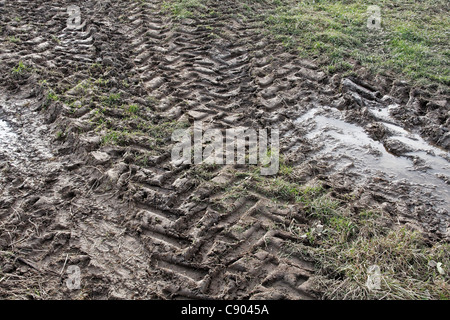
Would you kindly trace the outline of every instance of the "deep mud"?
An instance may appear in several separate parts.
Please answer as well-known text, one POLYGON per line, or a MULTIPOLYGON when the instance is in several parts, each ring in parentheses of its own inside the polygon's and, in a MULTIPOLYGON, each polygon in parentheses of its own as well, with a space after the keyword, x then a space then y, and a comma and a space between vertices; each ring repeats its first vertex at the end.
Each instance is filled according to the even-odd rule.
POLYGON ((279 47, 277 42, 257 32, 256 21, 235 14, 241 10, 237 1, 219 1, 200 18, 174 20, 161 10, 159 1, 80 1, 83 23, 81 30, 66 30, 67 8, 73 1, 34 1, 0 1, 1 19, 0 174, 0 267, 4 276, 0 279, 0 297, 5 298, 254 298, 312 299, 321 296, 308 285, 315 272, 312 264, 297 257, 283 255, 283 242, 293 236, 272 228, 274 223, 288 223, 295 216, 300 222, 306 219, 296 204, 274 203, 256 189, 243 196, 224 200, 224 187, 240 182, 229 166, 214 167, 207 172, 212 182, 198 180, 194 166, 176 166, 170 162, 170 134, 151 145, 146 135, 129 135, 117 144, 104 143, 109 130, 127 130, 139 127, 139 120, 129 117, 122 109, 104 105, 100 116, 96 108, 103 103, 90 79, 109 80, 101 89, 110 94, 120 94, 121 103, 139 105, 139 119, 155 125, 171 119, 180 123, 201 120, 208 126, 223 129, 239 126, 257 128, 280 127, 281 150, 287 162, 295 168, 300 183, 311 184, 319 180, 342 194, 354 193, 353 210, 372 207, 381 208, 400 223, 422 232, 431 239, 449 239, 450 163, 449 104, 446 95, 434 96, 390 79, 366 77, 361 67, 361 78, 328 77, 310 61, 303 60, 279 47), (68 265, 78 265, 82 274, 81 290, 69 290, 66 285, 68 265), (21 60, 30 68, 19 74, 10 72, 21 60), (57 101, 47 98, 50 88, 63 98, 57 101), (11 35, 20 38, 18 42, 6 41, 11 35))

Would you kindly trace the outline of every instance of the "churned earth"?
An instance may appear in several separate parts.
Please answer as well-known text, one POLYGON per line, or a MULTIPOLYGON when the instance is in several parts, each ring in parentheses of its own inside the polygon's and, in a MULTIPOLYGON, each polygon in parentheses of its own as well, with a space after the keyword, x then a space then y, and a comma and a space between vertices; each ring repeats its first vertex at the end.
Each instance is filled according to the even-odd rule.
POLYGON ((6 299, 241 299, 401 298, 432 299, 449 298, 450 180, 450 112, 447 94, 421 95, 420 90, 400 80, 371 75, 360 65, 352 76, 326 74, 311 60, 303 59, 260 30, 260 23, 251 15, 246 15, 239 1, 210 1, 188 18, 176 18, 157 1, 67 1, 0 1, 0 297, 6 299), (222 130, 239 127, 258 129, 280 129, 280 170, 276 176, 261 176, 259 165, 193 165, 171 161, 173 131, 190 127, 195 121, 202 121, 204 127, 222 130), (364 285, 371 265, 380 265, 383 281, 379 290, 370 290, 364 285), (81 8, 82 25, 74 30, 67 28, 68 7, 75 4, 81 8), (68 266, 77 266, 81 272, 80 289, 70 289, 68 266))

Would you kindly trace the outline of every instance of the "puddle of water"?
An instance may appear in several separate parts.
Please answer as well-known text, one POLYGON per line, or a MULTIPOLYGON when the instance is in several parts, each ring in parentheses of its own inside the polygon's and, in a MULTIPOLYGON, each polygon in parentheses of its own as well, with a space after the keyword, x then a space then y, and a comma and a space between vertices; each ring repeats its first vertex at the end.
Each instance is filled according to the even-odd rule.
POLYGON ((0 151, 2 151, 10 146, 10 142, 14 140, 16 136, 11 130, 8 124, 4 121, 0 119, 0 151))
POLYGON ((22 117, 20 126, 15 125, 16 120, 13 115, 18 112, 22 112, 21 108, 29 103, 25 101, 13 103, 6 102, 4 97, 0 96, 0 160, 7 160, 12 166, 21 166, 25 168, 30 161, 42 162, 42 160, 47 160, 53 157, 44 138, 46 134, 41 131, 40 123, 33 123, 34 117, 22 117))
MULTIPOLYGON (((0 156, 1 158, 8 154, 8 155, 14 152, 14 146, 17 145, 17 136, 12 130, 8 123, 0 118, 0 152, 0 156)), ((2 114, 0 112, 0 117, 1 117, 2 114)))
POLYGON ((372 108, 371 107, 370 112, 378 118, 382 120, 390 122, 392 119, 390 115, 390 110, 394 109, 398 107, 398 105, 394 104, 389 106, 385 108, 372 108))
POLYGON ((406 155, 412 157, 398 157, 386 151, 383 144, 370 138, 362 127, 345 122, 341 118, 339 110, 332 108, 322 107, 312 109, 294 121, 294 123, 310 130, 306 137, 322 148, 316 155, 331 160, 335 165, 335 169, 341 169, 352 163, 354 167, 347 170, 356 170, 358 174, 371 175, 378 172, 385 173, 394 180, 405 180, 411 184, 420 186, 439 198, 440 202, 445 202, 444 208, 450 208, 450 187, 436 175, 447 175, 450 171, 450 153, 429 144, 416 134, 412 134, 402 128, 391 123, 382 123, 397 134, 394 138, 409 146, 414 151, 406 155), (424 163, 426 170, 415 170, 412 156, 420 158, 424 163))
MULTIPOLYGON (((414 151, 404 154, 407 156, 415 157, 419 158, 425 162, 425 166, 429 167, 430 173, 437 174, 446 174, 450 173, 450 152, 432 145, 427 142, 418 134, 409 132, 400 126, 390 123, 383 122, 384 126, 397 134, 392 138, 402 143, 414 151)), ((384 109, 388 116, 389 114, 388 109, 392 106, 384 109)), ((387 117, 385 120, 389 121, 393 119, 387 117)))

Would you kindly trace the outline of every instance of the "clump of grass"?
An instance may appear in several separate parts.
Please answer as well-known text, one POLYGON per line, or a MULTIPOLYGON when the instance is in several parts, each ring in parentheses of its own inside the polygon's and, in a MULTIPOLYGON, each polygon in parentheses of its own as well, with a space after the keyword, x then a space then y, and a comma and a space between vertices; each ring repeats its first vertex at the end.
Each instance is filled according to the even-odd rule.
POLYGON ((137 114, 139 110, 139 106, 135 104, 131 104, 133 105, 129 105, 127 109, 127 112, 131 114, 137 114))
POLYGON ((337 217, 335 216, 336 210, 339 206, 339 202, 332 199, 329 195, 325 194, 319 195, 319 192, 312 192, 313 197, 312 195, 307 200, 302 202, 305 204, 305 209, 306 213, 312 217, 320 220, 325 222, 336 221, 337 217))
POLYGON ((194 11, 202 8, 206 8, 203 0, 178 0, 174 1, 164 1, 162 6, 163 10, 168 11, 175 17, 180 19, 185 18, 189 18, 194 16, 194 11))
POLYGON ((47 95, 47 100, 52 101, 57 101, 59 100, 59 96, 52 90, 50 90, 47 95))
POLYGON ((183 129, 188 128, 189 124, 185 122, 171 121, 162 121, 161 123, 155 124, 148 124, 147 127, 144 131, 150 138, 154 142, 158 145, 170 142, 171 140, 172 134, 175 130, 179 129, 183 129))
POLYGON ((15 75, 22 75, 30 71, 31 69, 31 68, 27 66, 21 61, 19 61, 18 65, 12 69, 12 73, 15 75))
MULTIPOLYGON (((107 87, 107 86, 109 82, 109 80, 101 78, 99 78, 94 81, 94 84, 98 85, 100 87, 107 87)), ((91 66, 91 68, 95 68, 95 66, 91 66)))
POLYGON ((120 104, 121 102, 121 94, 119 93, 112 93, 107 96, 102 97, 102 103, 107 106, 115 106, 120 104))
POLYGON ((54 42, 58 44, 62 43, 61 42, 61 41, 57 36, 53 35, 51 36, 53 37, 51 37, 54 42))
POLYGON ((110 144, 123 145, 127 144, 129 133, 125 131, 112 130, 108 130, 108 131, 102 138, 102 144, 106 145, 110 144))
POLYGON ((12 43, 19 43, 20 41, 20 39, 14 36, 10 36, 8 39, 8 41, 10 41, 12 43))
POLYGON ((245 173, 237 173, 238 176, 249 176, 253 179, 248 180, 247 183, 249 187, 254 189, 272 199, 278 201, 287 201, 309 205, 320 195, 324 193, 325 189, 319 184, 312 186, 303 186, 298 184, 298 183, 287 181, 281 175, 274 177, 260 177, 258 167, 253 172, 245 173))

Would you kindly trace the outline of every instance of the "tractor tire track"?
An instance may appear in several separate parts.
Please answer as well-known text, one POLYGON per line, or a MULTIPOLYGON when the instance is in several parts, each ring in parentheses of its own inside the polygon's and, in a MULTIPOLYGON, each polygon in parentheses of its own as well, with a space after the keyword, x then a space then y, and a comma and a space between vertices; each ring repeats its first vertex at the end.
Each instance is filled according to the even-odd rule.
MULTIPOLYGON (((190 124, 200 120, 209 128, 224 130, 237 127, 259 129, 280 127, 281 151, 299 170, 298 180, 306 184, 321 180, 348 193, 356 188, 352 183, 361 181, 359 176, 341 178, 330 163, 320 159, 320 149, 306 138, 305 127, 295 126, 295 120, 309 111, 333 104, 340 111, 360 115, 363 122, 371 118, 356 106, 375 95, 373 91, 328 77, 312 63, 284 50, 275 41, 258 32, 258 20, 235 14, 242 11, 239 3, 232 1, 211 1, 207 9, 198 9, 194 18, 177 20, 163 12, 160 1, 81 1, 82 24, 79 30, 68 30, 66 26, 68 1, 56 1, 20 1, 5 4, 8 22, 1 25, 3 38, 15 36, 21 39, 0 45, 1 71, 4 76, 0 81, 9 101, 23 100, 34 108, 20 108, 21 115, 31 123, 45 123, 47 131, 39 134, 45 149, 54 154, 54 164, 47 166, 45 155, 38 155, 25 166, 19 162, 1 182, 0 214, 3 231, 0 240, 2 252, 10 252, 39 265, 33 271, 12 257, 2 256, 2 267, 29 280, 22 285, 8 280, 0 284, 0 297, 40 298, 25 291, 28 285, 39 287, 43 298, 192 299, 312 299, 319 296, 310 285, 315 273, 314 266, 290 250, 289 244, 301 241, 287 231, 292 221, 303 223, 307 219, 301 207, 288 201, 275 202, 256 185, 249 187, 239 173, 246 171, 237 165, 215 166, 206 169, 207 179, 198 178, 198 166, 171 163, 170 151, 173 145, 169 138, 157 134, 169 122, 190 124), (71 291, 65 286, 67 265, 79 265, 83 275, 81 290, 71 291), (12 76, 11 71, 21 60, 34 71, 12 76), (228 189, 242 185, 245 191, 237 197, 229 197, 228 189), (28 167, 40 172, 30 184, 28 167), (51 91, 62 98, 54 102, 47 97, 51 91), (116 136, 133 129, 144 134, 116 136), (130 115, 131 104, 139 107, 137 116, 130 115)), ((371 191, 360 188, 360 198, 373 199, 361 206, 397 201, 394 193, 388 194, 373 177, 371 191)), ((431 225, 444 235, 449 226, 445 213, 438 217, 431 211, 418 223, 416 217, 404 219, 409 223, 431 225)), ((419 206, 406 200, 398 204, 412 211, 419 206)), ((8 111, 8 118, 17 117, 18 112, 8 111)), ((405 193, 412 192, 405 184, 405 193)))

